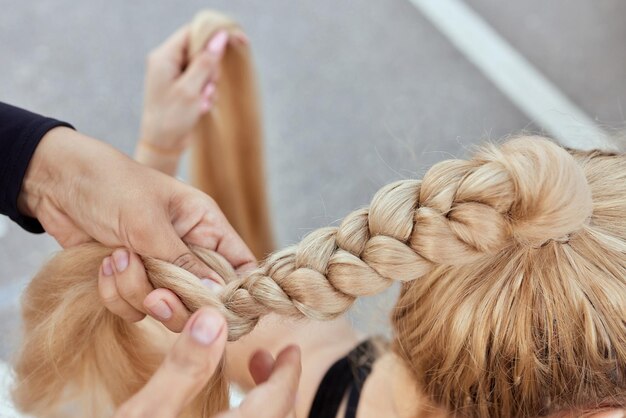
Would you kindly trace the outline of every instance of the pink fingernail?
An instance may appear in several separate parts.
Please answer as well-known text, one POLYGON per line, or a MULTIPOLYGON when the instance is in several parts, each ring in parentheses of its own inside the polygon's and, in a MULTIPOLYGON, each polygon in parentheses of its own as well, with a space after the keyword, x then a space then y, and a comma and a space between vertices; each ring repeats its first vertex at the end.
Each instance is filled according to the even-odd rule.
POLYGON ((200 109, 202 113, 206 112, 211 109, 211 104, 212 104, 210 100, 206 99, 201 102, 200 109))
POLYGON ((249 39, 246 34, 245 34, 241 32, 239 33, 234 37, 243 45, 248 45, 249 43, 249 39))
POLYGON ((158 300, 154 305, 148 306, 148 308, 152 314, 161 320, 168 320, 172 317, 173 313, 171 309, 164 300, 158 300))
POLYGON ((210 345, 217 338, 221 331, 224 322, 217 314, 209 311, 210 312, 201 312, 194 322, 191 327, 191 335, 194 340, 203 345, 210 345))
POLYGON ((207 47, 208 52, 215 55, 221 55, 228 41, 228 33, 225 31, 219 31, 210 41, 207 47))
POLYGON ((115 264, 116 270, 118 273, 122 273, 128 266, 129 262, 129 255, 128 251, 121 249, 119 249, 114 252, 112 256, 115 264))
POLYGON ((106 257, 103 261, 102 266, 102 271, 105 276, 109 276, 113 275, 113 271, 110 257, 106 257))
POLYGON ((209 83, 205 88, 203 92, 203 95, 208 98, 208 96, 212 95, 215 91, 216 89, 216 85, 213 83, 209 83))

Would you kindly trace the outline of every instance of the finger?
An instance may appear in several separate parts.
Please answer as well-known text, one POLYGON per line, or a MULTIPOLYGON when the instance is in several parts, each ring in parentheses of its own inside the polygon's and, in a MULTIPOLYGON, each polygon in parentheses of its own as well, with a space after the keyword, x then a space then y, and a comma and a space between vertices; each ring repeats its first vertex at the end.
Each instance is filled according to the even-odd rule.
POLYGON ((144 266, 139 257, 134 253, 129 251, 124 248, 119 248, 114 251, 111 256, 113 264, 114 275, 117 289, 121 297, 136 310, 146 314, 143 302, 147 295, 154 289, 148 280, 144 266))
POLYGON ((201 114, 203 114, 207 113, 213 108, 213 104, 212 100, 208 99, 203 99, 202 101, 201 99, 200 110, 201 114))
POLYGON ((224 52, 228 42, 228 33, 225 31, 220 31, 212 37, 203 51, 193 58, 190 64, 177 82, 180 89, 185 92, 187 96, 193 96, 200 97, 202 91, 210 80, 215 76, 219 62, 224 52))
POLYGON ((143 388, 120 409, 122 413, 126 411, 132 411, 133 416, 166 417, 171 418, 179 415, 181 411, 203 388, 217 369, 224 350, 227 335, 225 319, 215 310, 210 308, 202 308, 193 315, 164 361, 154 375, 143 388))
POLYGON ((102 262, 98 278, 98 288, 100 297, 104 305, 108 310, 117 315, 130 322, 136 322, 142 320, 146 315, 134 308, 120 296, 116 284, 113 267, 113 262, 111 257, 106 257, 102 262))
POLYGON ((261 384, 268 380, 273 370, 274 365, 275 361, 271 354, 265 350, 259 350, 254 353, 249 362, 249 370, 252 377, 254 381, 257 385, 261 384))
POLYGON ((238 30, 239 31, 234 31, 232 34, 231 39, 233 43, 245 46, 249 45, 249 39, 247 35, 243 32, 238 30))
POLYGON ((186 61, 190 32, 190 25, 185 25, 176 31, 161 44, 154 52, 160 56, 176 62, 180 67, 186 61))
POLYGON ((225 229, 225 233, 223 237, 218 243, 216 251, 225 257, 237 271, 244 271, 248 270, 250 265, 256 263, 256 260, 251 251, 229 223, 225 229))
POLYGON ((171 223, 163 225, 165 229, 158 232, 159 239, 158 246, 150 256, 164 260, 183 268, 200 278, 207 278, 223 286, 224 281, 219 275, 200 260, 188 247, 179 236, 171 223))
POLYGON ((161 322, 170 330, 174 332, 181 332, 190 317, 190 314, 184 305, 176 295, 168 289, 161 288, 153 291, 145 298, 143 304, 148 313, 154 318, 161 322))
POLYGON ((204 89, 202 93, 200 109, 201 113, 206 113, 212 108, 217 95, 216 90, 216 86, 214 82, 209 82, 204 89))
POLYGON ((268 381, 260 385, 251 391, 241 404, 239 408, 220 415, 219 418, 240 418, 247 417, 270 418, 287 417, 292 411, 295 404, 295 398, 301 373, 300 356, 300 349, 296 346, 290 346, 281 352, 278 356, 274 365, 273 371, 268 381), (266 402, 269 398, 273 402, 266 402))
MULTIPOLYGON (((256 260, 251 251, 222 214, 217 221, 209 221, 204 224, 194 228, 188 228, 184 223, 180 222, 179 229, 190 231, 182 237, 185 242, 216 251, 221 255, 238 271, 247 271, 255 265, 256 260)), ((216 206, 215 211, 220 211, 216 206)))
POLYGON ((238 271, 248 268, 256 263, 254 255, 234 229, 228 222, 218 206, 213 201, 213 206, 208 212, 203 215, 203 219, 194 225, 190 224, 189 218, 184 219, 179 217, 175 218, 175 227, 185 242, 218 252, 222 256, 238 271))

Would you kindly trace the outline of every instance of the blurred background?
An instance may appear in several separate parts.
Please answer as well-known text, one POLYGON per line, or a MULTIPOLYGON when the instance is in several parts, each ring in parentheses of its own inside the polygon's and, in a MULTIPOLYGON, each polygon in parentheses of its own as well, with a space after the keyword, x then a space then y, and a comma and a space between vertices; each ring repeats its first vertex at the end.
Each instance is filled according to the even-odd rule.
MULTIPOLYGON (((184 1, 111 0, 104 2, 59 0, 30 2, 0 0, 0 100, 72 123, 79 130, 131 154, 138 137, 146 54, 201 9, 213 8, 231 15, 242 24, 251 40, 263 101, 269 191, 275 231, 280 247, 295 242, 312 229, 337 222, 351 210, 368 203, 376 189, 390 181, 422 175, 430 165, 442 159, 464 155, 472 144, 525 131, 550 133, 567 145, 590 147, 606 144, 604 137, 618 134, 624 128, 626 100, 626 24, 626 2, 619 0, 590 1, 586 0, 506 0, 348 0, 184 1)), ((37 269, 59 247, 50 237, 30 235, 0 216, 0 360, 7 362, 19 334, 18 303, 20 291, 37 269)), ((356 326, 368 332, 387 333, 387 311, 394 301, 392 293, 358 303, 352 315, 356 326)))

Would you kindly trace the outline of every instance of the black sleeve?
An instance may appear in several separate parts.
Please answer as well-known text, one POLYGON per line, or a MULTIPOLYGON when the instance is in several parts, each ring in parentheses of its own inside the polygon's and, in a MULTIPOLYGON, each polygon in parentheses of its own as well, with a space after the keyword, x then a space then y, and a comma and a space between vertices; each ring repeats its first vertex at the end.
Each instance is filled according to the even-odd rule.
POLYGON ((46 117, 0 102, 0 213, 8 216, 23 228, 30 232, 39 233, 44 231, 41 225, 36 219, 20 214, 17 207, 17 200, 28 165, 37 146, 44 135, 53 128, 60 126, 73 127, 67 123, 46 117))

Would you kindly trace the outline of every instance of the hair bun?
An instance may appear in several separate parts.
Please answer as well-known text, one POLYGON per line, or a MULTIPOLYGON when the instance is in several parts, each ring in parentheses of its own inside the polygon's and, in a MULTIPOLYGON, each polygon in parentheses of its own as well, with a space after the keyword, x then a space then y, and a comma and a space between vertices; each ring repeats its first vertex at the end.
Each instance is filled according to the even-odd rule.
POLYGON ((514 237, 518 242, 532 246, 539 246, 551 240, 567 240, 569 235, 581 229, 592 213, 593 208, 592 193, 583 169, 565 149, 541 137, 524 137, 507 142, 499 148, 492 148, 492 152, 498 153, 497 160, 503 165, 509 174, 514 185, 514 198, 509 213, 514 237))

